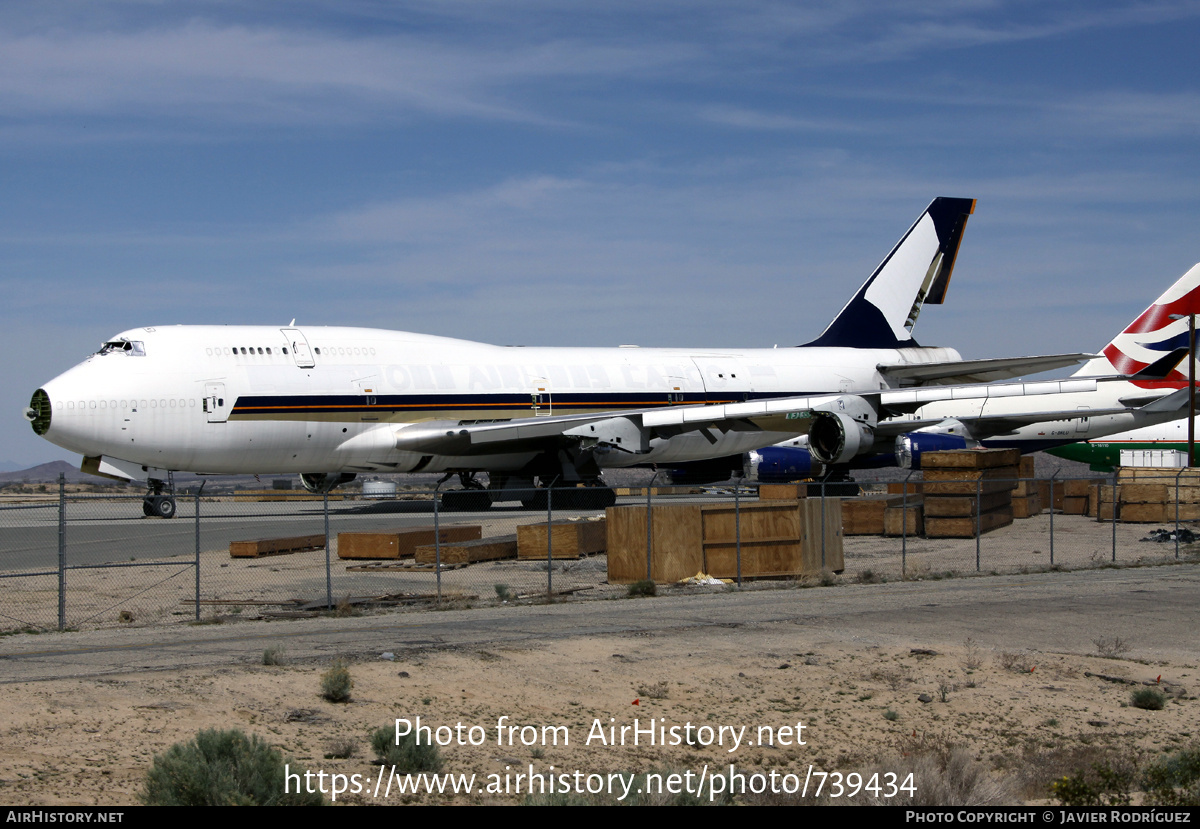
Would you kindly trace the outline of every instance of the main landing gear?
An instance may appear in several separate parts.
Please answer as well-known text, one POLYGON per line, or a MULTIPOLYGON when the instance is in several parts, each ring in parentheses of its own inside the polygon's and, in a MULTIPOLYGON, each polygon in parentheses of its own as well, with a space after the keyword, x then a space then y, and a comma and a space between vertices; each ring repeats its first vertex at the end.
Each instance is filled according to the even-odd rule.
POLYGON ((172 473, 168 472, 168 478, 167 482, 157 479, 148 479, 148 491, 143 500, 143 513, 148 517, 157 517, 167 519, 173 518, 176 514, 176 501, 174 496, 175 490, 172 473))

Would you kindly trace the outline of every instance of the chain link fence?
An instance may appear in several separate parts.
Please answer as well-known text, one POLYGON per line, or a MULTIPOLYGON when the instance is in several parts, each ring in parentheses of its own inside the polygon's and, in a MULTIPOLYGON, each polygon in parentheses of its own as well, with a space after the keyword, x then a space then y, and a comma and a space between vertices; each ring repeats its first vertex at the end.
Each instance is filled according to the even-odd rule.
POLYGON ((217 495, 179 494, 175 519, 144 516, 141 496, 68 494, 62 481, 48 492, 6 498, 0 505, 0 631, 43 630, 358 612, 371 607, 462 607, 528 600, 561 600, 626 595, 635 576, 673 583, 683 574, 715 567, 726 583, 791 587, 838 581, 881 581, 1196 559, 1200 549, 1186 527, 1200 518, 1200 479, 1193 470, 1165 470, 1132 478, 1067 478, 1009 481, 1009 489, 1040 490, 1044 505, 1030 517, 997 521, 993 496, 976 480, 961 500, 957 537, 937 537, 914 475, 893 494, 876 484, 861 497, 847 499, 842 485, 814 485, 794 491, 811 510, 805 565, 787 572, 756 565, 754 558, 790 544, 776 519, 756 518, 767 504, 786 517, 796 511, 785 502, 762 500, 750 486, 617 489, 616 505, 630 507, 640 523, 623 523, 623 578, 612 577, 616 526, 604 519, 614 491, 603 489, 533 491, 485 508, 485 492, 407 490, 381 500, 336 490, 325 497, 296 492, 217 495), (697 510, 710 517, 718 537, 696 541, 704 555, 666 579, 661 558, 688 544, 697 510), (889 521, 866 529, 852 515, 870 501, 889 521))

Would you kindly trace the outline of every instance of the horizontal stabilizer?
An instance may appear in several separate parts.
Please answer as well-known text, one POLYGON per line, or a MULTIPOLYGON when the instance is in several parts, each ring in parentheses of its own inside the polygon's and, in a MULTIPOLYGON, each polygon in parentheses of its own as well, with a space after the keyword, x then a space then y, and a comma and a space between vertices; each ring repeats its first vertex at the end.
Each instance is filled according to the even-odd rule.
POLYGON ((920 385, 925 383, 943 385, 992 382, 1069 366, 1093 359, 1097 355, 1081 353, 1068 354, 937 362, 927 363, 879 365, 878 370, 884 375, 905 385, 920 385))

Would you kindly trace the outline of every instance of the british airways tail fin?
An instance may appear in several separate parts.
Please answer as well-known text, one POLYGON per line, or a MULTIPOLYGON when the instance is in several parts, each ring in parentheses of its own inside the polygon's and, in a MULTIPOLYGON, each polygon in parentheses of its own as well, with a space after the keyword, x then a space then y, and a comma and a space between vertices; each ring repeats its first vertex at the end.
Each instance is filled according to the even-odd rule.
POLYGON ((863 348, 893 348, 917 345, 912 338, 911 331, 924 304, 941 304, 944 299, 967 220, 974 210, 975 199, 937 197, 928 207, 818 339, 805 345, 863 348))
MULTIPOLYGON (((1188 314, 1200 314, 1200 264, 1196 264, 1172 285, 1104 348, 1099 356, 1085 364, 1075 373, 1079 376, 1139 375, 1152 366, 1164 366, 1163 358, 1182 349, 1185 357, 1189 345, 1188 314), (1181 319, 1171 319, 1172 315, 1181 315, 1181 319)), ((1185 360, 1159 380, 1187 383, 1188 365, 1185 360)))

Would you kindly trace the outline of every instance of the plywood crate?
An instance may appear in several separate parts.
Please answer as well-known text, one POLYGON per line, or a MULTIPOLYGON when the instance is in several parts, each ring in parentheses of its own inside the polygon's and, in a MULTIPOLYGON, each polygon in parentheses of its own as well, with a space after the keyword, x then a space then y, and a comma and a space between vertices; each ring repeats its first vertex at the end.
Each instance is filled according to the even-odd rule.
POLYGON ((1051 508, 1061 512, 1063 508, 1063 500, 1065 496, 1064 489, 1062 481, 1055 480, 1052 487, 1050 480, 1038 480, 1038 490, 1039 498, 1044 508, 1051 508), (1051 503, 1051 494, 1053 494, 1053 503, 1051 503))
POLYGON ((1177 516, 1179 521, 1191 521, 1200 520, 1200 504, 1171 503, 1158 504, 1148 503, 1124 503, 1120 505, 1120 521, 1128 523, 1174 523, 1177 516))
POLYGON ((250 558, 291 553, 308 550, 321 549, 325 547, 325 538, 323 534, 290 537, 237 541, 230 542, 230 555, 234 558, 250 558))
POLYGON ((1087 495, 1079 496, 1073 496, 1068 494, 1063 497, 1063 513, 1069 515, 1087 515, 1089 499, 1087 495))
MULTIPOLYGON (((650 578, 659 583, 675 582, 704 571, 704 552, 702 537, 701 504, 655 504, 651 511, 651 533, 650 578)), ((627 584, 647 578, 647 511, 645 505, 608 507, 606 511, 608 582, 616 584, 627 584)))
MULTIPOLYGON (((921 468, 927 471, 932 469, 979 470, 998 468, 1014 468, 1012 477, 1016 477, 1016 470, 1021 458, 1020 451, 1016 449, 962 449, 923 453, 921 457, 921 468)), ((929 480, 927 473, 924 480, 929 480)))
POLYGON ((904 495, 879 495, 842 499, 841 505, 843 534, 848 535, 882 535, 884 531, 884 516, 887 508, 903 502, 904 495))
POLYGON ((1064 491, 1065 497, 1087 497, 1089 493, 1089 489, 1094 482, 1092 479, 1067 479, 1061 481, 1064 491))
POLYGON ((1021 497, 1014 497, 1011 504, 1013 511, 1013 515, 1014 519, 1026 519, 1040 514, 1042 510, 1042 505, 1040 497, 1035 494, 1021 497))
POLYGON ((1036 477, 1036 469, 1035 458, 1031 455, 1023 455, 1020 459, 1018 467, 1021 478, 1032 479, 1036 477))
POLYGON ((923 492, 923 480, 920 478, 916 478, 907 482, 891 482, 887 484, 887 492, 890 494, 897 494, 904 495, 906 488, 908 496, 919 495, 923 492))
POLYGON ((398 528, 389 530, 344 532, 338 534, 338 558, 343 559, 395 559, 413 556, 417 547, 431 545, 436 541, 441 543, 472 540, 482 538, 481 525, 442 524, 436 534, 433 525, 398 528))
MULTIPOLYGON (((792 502, 745 502, 738 508, 731 504, 706 504, 655 505, 651 511, 651 548, 650 575, 657 582, 674 582, 701 572, 720 578, 735 578, 738 574, 738 527, 740 523, 741 574, 744 578, 791 576, 821 571, 821 499, 802 499, 792 502)), ((646 509, 642 506, 608 508, 608 579, 610 583, 628 583, 646 578, 646 509)), ((826 498, 825 505, 825 567, 836 570, 844 569, 840 500, 826 498)))
POLYGON ((893 537, 922 535, 924 531, 924 514, 923 503, 919 501, 915 502, 910 496, 907 507, 900 505, 889 506, 884 512, 884 535, 893 537))
POLYGON ((926 516, 925 523, 926 536, 930 538, 975 538, 977 530, 982 534, 1013 523, 1014 517, 1011 504, 973 517, 949 518, 934 518, 926 516))
POLYGON ((796 500, 807 497, 807 484, 760 484, 758 491, 758 498, 763 501, 786 500, 796 500))
POLYGON ((977 498, 974 494, 949 496, 926 496, 924 500, 924 512, 927 517, 964 517, 973 516, 981 512, 987 512, 1010 504, 1012 499, 1011 491, 1001 491, 981 495, 977 498))
POLYGON ((547 522, 517 526, 518 558, 527 560, 546 559, 548 552, 555 559, 573 559, 604 552, 606 547, 606 524, 604 519, 575 521, 556 520, 549 524, 550 541, 548 545, 547 522))
POLYGON ((1158 467, 1121 467, 1118 471, 1118 483, 1170 483, 1174 485, 1177 476, 1180 485, 1200 485, 1200 467, 1178 469, 1158 467))
POLYGON ((1010 491, 1016 488, 1018 471, 1016 466, 1002 466, 972 470, 966 469, 924 469, 924 492, 926 496, 937 495, 961 495, 990 494, 995 492, 1010 491))
POLYGON ((440 552, 440 563, 444 565, 465 564, 483 561, 509 559, 516 559, 518 554, 517 534, 508 535, 453 542, 437 545, 426 545, 415 548, 414 555, 416 563, 429 564, 438 564, 440 552))

